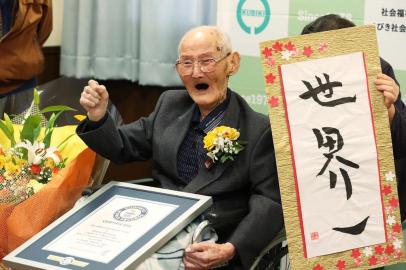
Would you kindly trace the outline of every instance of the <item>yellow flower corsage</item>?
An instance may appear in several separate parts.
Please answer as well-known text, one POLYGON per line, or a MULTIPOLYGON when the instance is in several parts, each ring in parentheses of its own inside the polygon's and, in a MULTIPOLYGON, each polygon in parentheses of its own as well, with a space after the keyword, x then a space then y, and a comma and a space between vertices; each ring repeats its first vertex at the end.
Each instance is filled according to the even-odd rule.
POLYGON ((213 162, 220 161, 222 164, 228 160, 234 160, 234 158, 238 153, 244 149, 245 142, 237 140, 241 134, 235 129, 230 127, 224 126, 218 126, 211 131, 207 133, 203 140, 204 144, 204 148, 208 151, 207 155, 210 157, 213 162))

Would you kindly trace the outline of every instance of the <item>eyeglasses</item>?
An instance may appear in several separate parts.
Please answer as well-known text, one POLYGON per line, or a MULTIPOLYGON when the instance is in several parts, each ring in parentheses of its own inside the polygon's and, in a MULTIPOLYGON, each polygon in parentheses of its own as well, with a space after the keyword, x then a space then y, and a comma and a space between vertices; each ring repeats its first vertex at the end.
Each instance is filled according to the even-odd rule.
POLYGON ((175 65, 177 70, 180 75, 184 76, 188 76, 192 74, 194 69, 195 64, 197 63, 199 68, 201 72, 206 73, 213 72, 215 68, 217 63, 228 57, 231 53, 232 52, 228 52, 227 54, 221 57, 216 59, 214 58, 206 58, 198 60, 189 60, 191 59, 183 60, 177 60, 175 65))

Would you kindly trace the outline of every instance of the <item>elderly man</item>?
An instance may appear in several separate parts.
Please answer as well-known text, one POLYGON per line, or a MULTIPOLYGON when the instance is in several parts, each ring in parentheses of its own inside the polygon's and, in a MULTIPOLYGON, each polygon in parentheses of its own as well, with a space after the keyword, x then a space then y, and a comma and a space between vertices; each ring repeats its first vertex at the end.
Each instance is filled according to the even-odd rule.
POLYGON ((79 126, 77 132, 90 148, 116 163, 153 159, 153 177, 165 188, 213 196, 214 204, 205 215, 209 218, 219 237, 218 243, 203 242, 190 245, 186 249, 183 259, 186 269, 206 269, 227 263, 231 269, 243 268, 248 269, 258 254, 282 228, 283 222, 279 190, 271 132, 268 118, 252 110, 240 96, 227 88, 229 77, 238 71, 240 59, 238 52, 233 52, 228 36, 215 27, 204 26, 191 29, 182 39, 179 46, 179 58, 176 63, 176 69, 187 90, 166 91, 162 94, 153 112, 147 117, 120 127, 115 127, 111 118, 107 112, 108 94, 105 87, 92 80, 83 90, 80 102, 87 111, 88 118, 79 126), (207 155, 203 142, 205 135, 214 128, 221 125, 237 129, 240 133, 240 139, 247 142, 242 151, 223 163, 217 160, 212 161, 207 155))

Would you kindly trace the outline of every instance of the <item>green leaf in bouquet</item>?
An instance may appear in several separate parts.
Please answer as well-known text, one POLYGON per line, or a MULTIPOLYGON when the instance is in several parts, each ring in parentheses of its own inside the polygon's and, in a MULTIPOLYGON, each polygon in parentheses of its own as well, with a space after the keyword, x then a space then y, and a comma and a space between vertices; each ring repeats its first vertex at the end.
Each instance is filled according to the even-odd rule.
POLYGON ((41 128, 40 123, 41 125, 41 116, 39 115, 32 115, 28 116, 24 123, 23 128, 20 134, 20 137, 21 141, 26 140, 31 141, 29 142, 34 143, 35 139, 37 139, 41 128))
POLYGON ((222 155, 220 159, 220 162, 223 163, 224 163, 228 160, 234 160, 234 158, 230 155, 222 155))
POLYGON ((40 123, 34 130, 33 133, 33 141, 37 140, 37 139, 39 136, 42 128, 40 123))
POLYGON ((75 111, 77 110, 68 106, 60 105, 56 105, 54 106, 49 106, 44 108, 39 112, 41 113, 54 112, 71 111, 75 111))
POLYGON ((17 148, 17 150, 20 154, 21 152, 22 157, 24 160, 28 160, 28 149, 22 147, 18 147, 20 148, 17 148))
POLYGON ((53 113, 52 114, 49 120, 48 121, 46 128, 47 129, 53 129, 53 128, 55 124, 55 122, 57 119, 64 111, 59 111, 57 114, 53 113))
POLYGON ((16 141, 15 143, 14 134, 14 128, 12 122, 9 117, 7 113, 4 113, 4 123, 9 131, 10 133, 9 132, 10 136, 9 138, 10 140, 11 146, 15 145, 16 141))
POLYGON ((61 142, 57 147, 57 149, 61 151, 63 147, 65 147, 64 145, 71 137, 75 135, 76 134, 72 134, 70 135, 61 142))
POLYGON ((46 148, 50 147, 51 139, 53 132, 53 128, 55 121, 57 117, 53 112, 47 123, 45 130, 44 134, 45 133, 44 137, 43 142, 46 148))
POLYGON ((45 131, 44 139, 43 141, 45 145, 45 147, 49 147, 51 142, 51 138, 53 133, 53 129, 55 124, 56 119, 65 111, 59 111, 57 114, 53 113, 47 123, 47 125, 45 131))
POLYGON ((45 134, 43 141, 44 145, 45 148, 49 148, 50 146, 51 139, 53 131, 53 129, 48 132, 46 133, 45 134))
POLYGON ((34 88, 33 97, 34 104, 38 106, 40 102, 39 94, 37 88, 34 88))
POLYGON ((7 113, 4 113, 4 119, 5 123, 12 134, 13 132, 14 134, 14 128, 12 122, 7 113))
POLYGON ((9 139, 12 146, 14 146, 16 142, 15 141, 14 136, 10 131, 7 126, 6 122, 4 120, 0 120, 0 128, 4 133, 8 139, 9 139))

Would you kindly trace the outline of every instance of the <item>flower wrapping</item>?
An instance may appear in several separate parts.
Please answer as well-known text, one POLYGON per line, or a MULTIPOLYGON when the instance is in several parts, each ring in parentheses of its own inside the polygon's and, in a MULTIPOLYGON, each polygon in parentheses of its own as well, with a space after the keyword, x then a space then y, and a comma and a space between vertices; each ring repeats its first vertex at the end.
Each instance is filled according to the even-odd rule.
MULTIPOLYGON (((40 190, 25 200, 19 203, 0 203, 0 260, 7 254, 23 243, 70 209, 81 195, 81 191, 90 184, 91 175, 95 160, 95 153, 86 147, 82 141, 75 135, 69 141, 61 152, 63 156, 68 158, 66 167, 62 169, 52 176, 51 181, 40 190)), ((55 128, 53 141, 58 141, 75 131, 75 126, 67 126, 59 128, 55 128)), ((0 136, 0 145, 4 143, 4 136, 0 136)))

